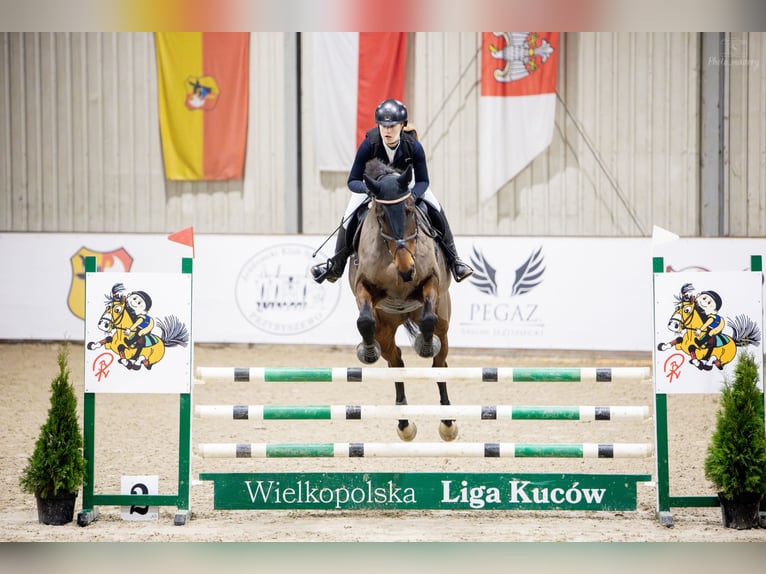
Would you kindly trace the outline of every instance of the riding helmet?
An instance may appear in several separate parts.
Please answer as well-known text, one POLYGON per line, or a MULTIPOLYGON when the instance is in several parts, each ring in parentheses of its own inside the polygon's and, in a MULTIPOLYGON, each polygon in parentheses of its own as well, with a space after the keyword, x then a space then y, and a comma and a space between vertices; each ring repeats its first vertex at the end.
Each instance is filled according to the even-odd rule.
POLYGON ((387 99, 378 105, 375 112, 375 120, 376 124, 386 126, 392 126, 401 123, 406 125, 408 120, 407 108, 403 103, 395 99, 387 99))

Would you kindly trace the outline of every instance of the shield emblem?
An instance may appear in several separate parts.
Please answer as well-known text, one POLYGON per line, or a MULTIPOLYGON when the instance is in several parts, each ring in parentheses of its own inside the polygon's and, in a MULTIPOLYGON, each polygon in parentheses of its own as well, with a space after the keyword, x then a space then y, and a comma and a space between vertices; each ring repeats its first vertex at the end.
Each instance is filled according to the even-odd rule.
POLYGON ((129 272, 133 262, 133 257, 123 248, 108 252, 94 251, 82 246, 70 259, 72 271, 71 281, 68 299, 68 306, 71 312, 80 319, 85 319, 85 257, 92 256, 96 258, 97 272, 129 272))

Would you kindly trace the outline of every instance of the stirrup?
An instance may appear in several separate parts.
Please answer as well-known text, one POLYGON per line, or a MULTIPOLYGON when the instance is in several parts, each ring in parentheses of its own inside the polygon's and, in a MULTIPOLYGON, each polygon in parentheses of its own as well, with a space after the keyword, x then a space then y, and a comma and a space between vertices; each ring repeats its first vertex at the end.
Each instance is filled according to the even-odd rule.
POLYGON ((461 261, 462 260, 457 259, 451 267, 451 271, 454 278, 456 282, 460 282, 469 277, 474 273, 474 270, 468 265, 461 261))
POLYGON ((311 268, 311 271, 314 281, 320 284, 326 280, 334 284, 343 274, 338 275, 330 261, 327 262, 316 265, 311 268))

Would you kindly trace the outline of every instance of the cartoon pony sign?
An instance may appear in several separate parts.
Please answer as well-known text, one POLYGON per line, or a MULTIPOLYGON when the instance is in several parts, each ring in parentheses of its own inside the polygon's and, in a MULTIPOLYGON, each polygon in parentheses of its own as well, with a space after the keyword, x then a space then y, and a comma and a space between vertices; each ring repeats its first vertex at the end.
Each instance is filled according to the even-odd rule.
POLYGON ((655 384, 657 393, 718 393, 726 377, 731 375, 739 348, 751 346, 754 356, 762 356, 762 286, 760 273, 737 272, 733 273, 672 273, 655 275, 655 384))
POLYGON ((187 392, 190 384, 190 349, 175 351, 174 347, 188 348, 190 341, 191 298, 191 276, 187 275, 133 273, 121 275, 115 274, 88 273, 86 281, 86 392, 173 393, 187 392))

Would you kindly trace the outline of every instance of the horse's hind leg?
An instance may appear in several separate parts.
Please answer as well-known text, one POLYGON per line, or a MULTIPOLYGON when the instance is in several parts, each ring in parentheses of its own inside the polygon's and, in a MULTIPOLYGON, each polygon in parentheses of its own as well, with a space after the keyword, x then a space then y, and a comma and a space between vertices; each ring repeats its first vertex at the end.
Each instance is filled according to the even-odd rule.
MULTIPOLYGON (((448 337, 449 323, 448 317, 444 317, 439 320, 434 337, 440 339, 442 343, 440 351, 435 355, 432 363, 432 367, 437 368, 447 368, 447 357, 449 350, 449 341, 448 337)), ((439 434, 442 440, 447 441, 452 441, 456 439, 458 435, 458 425, 454 419, 441 419, 439 427, 439 434)), ((437 382, 441 405, 450 405, 446 381, 437 382)))
MULTIPOLYGON (((455 421, 456 420, 444 419, 440 421, 439 430, 439 434, 442 440, 447 441, 452 441, 456 439, 458 435, 458 427, 455 421)), ((440 405, 451 405, 447 391, 447 382, 437 382, 440 398, 440 405)))
POLYGON ((442 351, 443 344, 439 336, 435 334, 440 320, 436 312, 436 302, 438 295, 437 285, 434 279, 430 279, 423 285, 423 295, 424 295, 422 312, 418 321, 420 332, 416 337, 413 346, 418 355, 425 358, 437 356, 442 351))
MULTIPOLYGON (((396 344, 395 339, 396 327, 389 324, 381 319, 378 325, 378 329, 377 338, 380 344, 382 356, 387 360, 388 368, 397 368, 404 367, 404 363, 401 356, 401 350, 396 344)), ((414 422, 404 419, 399 419, 397 427, 397 433, 401 440, 409 442, 413 440, 417 433, 417 428, 414 422)), ((395 384, 395 405, 407 405, 407 400, 403 381, 397 381, 395 384)))
MULTIPOLYGON (((401 440, 409 442, 415 438, 417 431, 416 424, 405 419, 401 419, 398 421, 397 432, 401 440)), ((404 388, 404 382, 395 382, 396 398, 396 405, 407 405, 407 401, 404 388)))

